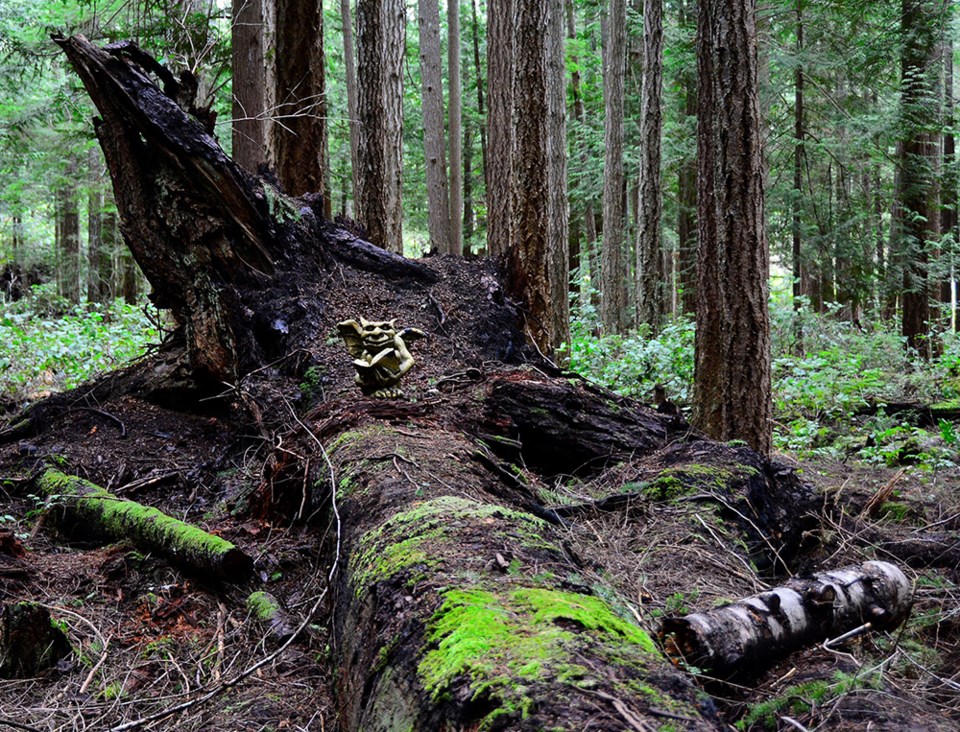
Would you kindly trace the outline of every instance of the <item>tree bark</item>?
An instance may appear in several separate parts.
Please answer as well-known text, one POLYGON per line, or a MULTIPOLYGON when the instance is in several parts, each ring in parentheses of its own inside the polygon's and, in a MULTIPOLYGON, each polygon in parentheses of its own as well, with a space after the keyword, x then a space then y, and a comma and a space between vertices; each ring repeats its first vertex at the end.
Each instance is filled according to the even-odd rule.
POLYGON ((426 169, 429 239, 432 252, 451 253, 451 210, 445 150, 444 119, 439 18, 439 8, 437 0, 418 0, 418 19, 422 97, 424 154, 426 169))
POLYGON ((80 302, 80 240, 78 192, 76 182, 78 167, 76 160, 72 158, 68 162, 63 182, 56 192, 57 203, 56 208, 58 213, 57 242, 58 261, 57 272, 59 294, 75 305, 80 302))
POLYGON ((358 191, 358 169, 360 165, 359 151, 358 91, 353 24, 351 13, 351 0, 340 0, 342 24, 344 63, 350 143, 351 187, 355 199, 358 191))
POLYGON ((459 0, 447 0, 448 52, 448 104, 450 167, 449 183, 450 187, 449 204, 450 238, 449 249, 450 253, 460 255, 464 254, 462 214, 463 205, 462 150, 463 125, 462 120, 462 90, 460 57, 461 49, 460 4, 459 0))
POLYGON ((487 138, 486 109, 484 101, 484 81, 481 63, 479 25, 476 0, 471 0, 472 24, 472 39, 477 97, 477 113, 480 120, 479 130, 482 172, 485 185, 488 185, 487 178, 488 155, 487 150, 487 138))
POLYGON ((358 116, 360 131, 358 151, 359 171, 356 193, 357 217, 370 241, 394 253, 402 253, 402 105, 403 83, 402 75, 405 31, 405 5, 399 0, 359 0, 357 10, 357 40, 358 66, 365 70, 358 80, 358 116))
POLYGON ((93 146, 88 153, 89 183, 87 202, 87 225, 88 237, 87 260, 87 284, 86 293, 88 302, 105 302, 109 291, 109 277, 104 279, 105 263, 110 263, 105 252, 102 238, 103 218, 103 181, 101 177, 99 151, 93 146))
POLYGON ((907 344, 925 358, 931 357, 929 334, 930 307, 929 300, 929 245, 939 237, 939 209, 936 172, 939 155, 938 112, 937 108, 939 83, 938 44, 939 13, 943 3, 927 0, 903 0, 901 19, 903 46, 901 61, 901 126, 904 137, 899 160, 900 184, 900 203, 903 213, 898 219, 897 252, 902 274, 902 310, 901 333, 907 340, 907 344))
POLYGON ((719 0, 706 0, 699 5, 698 28, 698 133, 699 179, 698 197, 699 243, 697 323, 695 347, 694 423, 716 440, 742 439, 761 453, 770 451, 772 430, 770 331, 768 308, 768 254, 764 223, 764 202, 755 18, 753 5, 747 0, 730 3, 719 0))
POLYGON ((548 2, 538 0, 516 5, 516 45, 514 90, 515 122, 513 193, 513 241, 508 254, 508 290, 513 297, 524 303, 527 333, 542 353, 551 353, 567 336, 566 290, 566 237, 560 238, 567 221, 565 189, 560 179, 565 167, 565 138, 557 139, 563 128, 563 102, 558 105, 554 86, 557 73, 557 26, 548 2))
POLYGON ((796 40, 798 59, 795 72, 794 141, 794 168, 792 214, 792 245, 791 253, 793 284, 792 288, 793 308, 795 314, 794 337, 794 351, 798 354, 804 354, 803 333, 799 314, 801 307, 803 291, 802 240, 803 163, 804 127, 804 80, 802 58, 804 50, 803 29, 803 0, 797 0, 796 9, 796 40))
POLYGON ((716 674, 729 674, 737 670, 755 668, 800 647, 834 638, 868 623, 870 628, 894 628, 906 618, 912 605, 913 585, 898 567, 887 562, 869 561, 859 566, 821 573, 809 578, 795 578, 783 586, 737 602, 702 612, 664 621, 663 630, 667 655, 679 662, 716 674))
POLYGON ((605 108, 604 137, 605 159, 604 168, 603 217, 603 237, 600 269, 601 319, 607 333, 623 333, 627 327, 627 290, 628 268, 625 250, 626 208, 626 186, 623 163, 625 66, 626 62, 626 0, 610 0, 608 12, 604 20, 603 79, 605 108))
POLYGON ((644 30, 642 87, 641 91, 640 136, 641 140, 636 250, 636 321, 638 326, 645 324, 653 335, 660 331, 666 300, 664 289, 669 285, 665 277, 661 239, 662 197, 661 180, 662 86, 663 51, 663 11, 662 0, 644 0, 643 7, 644 30))
POLYGON ((488 33, 487 40, 489 95, 488 129, 487 200, 488 204, 487 249, 491 256, 502 258, 510 251, 512 243, 513 219, 512 204, 514 165, 514 125, 513 120, 514 98, 514 45, 514 0, 488 0, 488 33))
POLYGON ((549 347, 552 352, 562 345, 570 342, 569 303, 570 269, 568 244, 569 236, 569 204, 567 192, 567 150, 566 102, 567 92, 564 35, 563 4, 558 0, 547 4, 548 17, 546 30, 547 112, 547 146, 549 207, 547 223, 547 237, 551 308, 549 313, 551 336, 549 347))
POLYGON ((324 197, 324 216, 329 219, 331 215, 330 193, 325 186, 325 171, 327 167, 327 108, 325 96, 325 65, 323 45, 323 12, 321 0, 276 0, 276 94, 278 123, 272 126, 275 142, 277 175, 285 192, 294 196, 315 192, 324 197))
POLYGON ((266 44, 264 2, 273 0, 232 0, 232 66, 232 156, 237 163, 250 173, 256 173, 260 165, 268 162, 267 148, 268 120, 269 111, 267 106, 266 44))
MULTIPOLYGON (((696 311, 697 245, 697 161, 695 147, 689 147, 679 167, 677 236, 678 240, 678 276, 682 292, 681 309, 684 314, 694 315, 696 311)), ((695 68, 684 70, 681 74, 681 84, 683 91, 683 110, 684 128, 692 131, 696 129, 697 101, 697 74, 695 68)), ((695 33, 695 22, 691 17, 691 6, 686 1, 681 4, 679 14, 679 24, 682 30, 689 34, 691 42, 695 33)))

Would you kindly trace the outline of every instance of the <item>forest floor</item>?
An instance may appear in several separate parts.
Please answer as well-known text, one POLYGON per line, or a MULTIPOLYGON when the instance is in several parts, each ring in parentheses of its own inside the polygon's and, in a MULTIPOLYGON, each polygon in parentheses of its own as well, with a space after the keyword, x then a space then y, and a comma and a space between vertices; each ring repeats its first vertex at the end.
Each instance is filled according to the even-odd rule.
MULTIPOLYGON (((335 729, 336 721, 328 603, 309 613, 326 591, 331 568, 323 521, 278 522, 256 517, 256 495, 266 484, 267 441, 252 428, 237 429, 236 393, 190 406, 173 390, 146 397, 127 387, 166 367, 161 352, 120 373, 47 400, 38 433, 0 443, 0 603, 27 599, 43 603, 67 630, 74 652, 35 679, 0 681, 0 729, 104 730, 189 702, 175 717, 143 725, 145 729, 248 731, 335 729), (242 584, 216 584, 125 545, 85 544, 59 535, 48 515, 57 508, 37 496, 32 478, 43 463, 86 478, 123 497, 153 506, 232 541, 255 559, 255 577, 242 584), (257 589, 275 596, 287 620, 280 629, 259 618, 247 599, 257 589), (274 657, 301 622, 304 630, 274 657)), ((960 729, 960 468, 879 467, 823 460, 799 462, 780 456, 827 498, 820 538, 795 567, 797 571, 838 568, 868 559, 889 559, 903 566, 916 586, 913 613, 893 632, 864 634, 834 648, 812 647, 735 680, 698 679, 732 729, 960 729)), ((765 576, 733 548, 723 525, 698 515, 697 504, 662 496, 614 513, 583 514, 565 530, 568 549, 579 558, 584 573, 567 578, 571 585, 606 589, 653 635, 664 617, 705 609, 759 592, 786 578, 765 576)), ((420 366, 409 376, 404 401, 449 414, 468 407, 469 389, 485 380, 483 355, 469 353, 472 344, 445 337, 444 322, 461 312, 482 311, 482 300, 496 295, 491 275, 476 267, 456 281, 427 308, 365 297, 361 278, 343 271, 342 300, 324 292, 328 310, 308 348, 326 368, 304 372, 299 382, 276 374, 272 404, 314 414, 368 401, 355 392, 349 360, 329 324, 356 315, 357 301, 400 317, 400 325, 427 326, 433 336, 413 347, 420 366), (441 373, 430 363, 449 363, 451 353, 478 366, 458 373, 441 373)), ((572 477, 547 484, 531 476, 543 505, 575 503, 617 492, 644 476, 644 456, 640 456, 627 467, 613 466, 588 489, 572 477)), ((490 350, 514 349, 516 345, 499 341, 490 350)), ((269 414, 260 427, 271 429, 269 414)))
MULTIPOLYGON (((100 729, 149 714, 228 681, 276 649, 282 641, 251 610, 246 600, 253 590, 267 589, 297 624, 323 590, 328 570, 317 526, 280 526, 243 516, 236 502, 257 458, 249 452, 226 451, 232 438, 216 415, 186 415, 128 396, 98 406, 125 425, 87 410, 68 411, 38 438, 7 445, 0 454, 3 512, 12 536, 0 547, 0 601, 27 599, 42 602, 67 626, 75 653, 37 679, 0 681, 0 715, 39 729, 100 729), (227 538, 255 557, 256 577, 244 585, 213 585, 124 545, 100 546, 69 542, 45 526, 42 502, 20 483, 39 456, 56 457, 70 471, 91 477, 120 496, 152 505, 227 538)), ((928 719, 927 730, 960 728, 960 576, 955 544, 951 559, 909 572, 916 585, 914 611, 897 632, 859 637, 838 649, 812 648, 797 653, 754 676, 729 683, 702 681, 728 720, 744 729, 778 729, 786 715, 809 729, 905 729, 903 720, 928 719)), ((724 536, 705 522, 698 532, 674 515, 691 511, 690 507, 658 502, 623 513, 588 515, 568 529, 568 543, 599 575, 580 579, 582 585, 607 585, 635 610, 635 619, 654 632, 663 616, 691 612, 761 591, 773 583, 732 553, 724 536), (681 563, 659 561, 657 548, 669 544, 687 558, 681 563)), ((833 568, 887 555, 880 545, 891 542, 922 542, 929 531, 954 535, 960 527, 960 469, 931 473, 826 462, 796 465, 830 501, 822 544, 809 564, 833 568), (868 505, 883 507, 870 516, 868 505)), ((322 730, 333 726, 327 621, 321 610, 294 644, 240 685, 181 713, 174 725, 183 730, 322 730)), ((569 481, 543 499, 584 498, 569 481)))

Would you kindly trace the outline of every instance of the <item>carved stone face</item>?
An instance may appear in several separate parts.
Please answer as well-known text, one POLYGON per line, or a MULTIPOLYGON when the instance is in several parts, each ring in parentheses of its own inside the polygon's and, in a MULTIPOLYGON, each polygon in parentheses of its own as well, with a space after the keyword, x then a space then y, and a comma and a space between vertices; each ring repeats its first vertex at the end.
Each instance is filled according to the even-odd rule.
POLYGON ((376 354, 382 349, 390 344, 397 333, 395 325, 396 320, 386 321, 368 321, 361 318, 361 338, 365 350, 372 354, 376 354))

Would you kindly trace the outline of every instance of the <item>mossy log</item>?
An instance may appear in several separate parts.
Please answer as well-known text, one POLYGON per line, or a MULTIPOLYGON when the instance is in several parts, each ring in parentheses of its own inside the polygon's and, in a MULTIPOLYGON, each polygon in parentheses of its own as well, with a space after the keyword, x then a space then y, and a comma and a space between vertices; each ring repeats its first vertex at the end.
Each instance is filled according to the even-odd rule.
POLYGON ((869 561, 858 566, 820 573, 808 578, 795 578, 783 585, 761 594, 703 612, 665 620, 661 631, 668 654, 679 662, 718 674, 727 674, 738 671, 756 672, 788 652, 809 644, 835 638, 866 624, 878 629, 895 627, 908 615, 912 602, 912 584, 898 567, 887 562, 869 561))
POLYGON ((691 681, 664 658, 649 634, 635 622, 626 606, 581 584, 577 565, 549 524, 494 497, 500 479, 475 460, 476 447, 461 435, 431 429, 415 432, 371 425, 339 437, 330 453, 338 475, 343 551, 350 561, 337 589, 335 639, 341 730, 567 729, 622 730, 633 719, 655 728, 669 722, 682 729, 719 729, 711 704, 704 702, 691 681), (383 454, 404 456, 402 462, 379 459, 383 454))
POLYGON ((253 560, 230 542, 170 516, 155 508, 119 498, 89 481, 54 470, 46 470, 38 480, 39 489, 51 502, 51 510, 57 524, 69 534, 89 539, 129 542, 143 551, 155 553, 200 576, 224 581, 243 581, 252 574, 253 560))
POLYGON ((68 639, 62 629, 53 623, 49 611, 44 607, 31 601, 0 605, 0 678, 29 678, 52 666, 67 655, 71 649, 68 639))

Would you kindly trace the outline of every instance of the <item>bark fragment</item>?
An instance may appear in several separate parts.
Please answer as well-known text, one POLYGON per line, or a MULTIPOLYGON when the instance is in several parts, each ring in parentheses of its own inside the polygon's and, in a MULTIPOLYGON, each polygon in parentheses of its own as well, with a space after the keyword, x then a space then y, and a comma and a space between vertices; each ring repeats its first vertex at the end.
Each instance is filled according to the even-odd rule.
POLYGON ((34 602, 21 602, 0 606, 0 678, 28 678, 53 665, 70 652, 70 644, 64 632, 52 622, 49 611, 44 607, 34 602))

